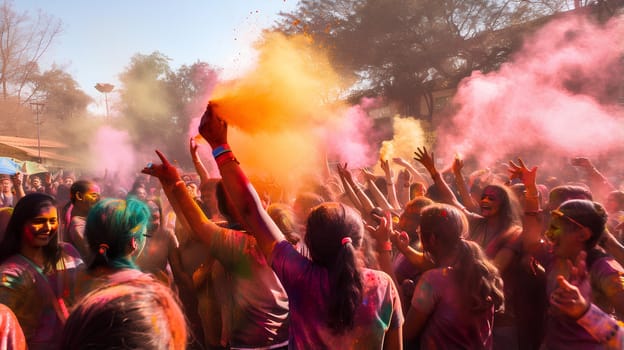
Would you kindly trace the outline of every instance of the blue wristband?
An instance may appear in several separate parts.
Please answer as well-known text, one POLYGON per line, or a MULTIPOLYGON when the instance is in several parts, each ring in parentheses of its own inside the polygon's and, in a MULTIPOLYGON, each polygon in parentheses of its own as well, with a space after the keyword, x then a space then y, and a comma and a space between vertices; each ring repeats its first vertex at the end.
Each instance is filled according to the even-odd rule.
POLYGON ((220 155, 229 152, 231 152, 229 145, 225 144, 218 146, 212 150, 213 157, 216 158, 220 155))

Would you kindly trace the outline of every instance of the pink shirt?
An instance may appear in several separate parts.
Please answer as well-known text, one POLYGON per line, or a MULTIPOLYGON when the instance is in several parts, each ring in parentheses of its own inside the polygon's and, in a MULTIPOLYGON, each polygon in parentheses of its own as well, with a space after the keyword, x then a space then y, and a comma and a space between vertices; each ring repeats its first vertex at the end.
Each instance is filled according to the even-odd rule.
POLYGON ((425 272, 420 279, 415 289, 411 305, 417 312, 429 315, 426 325, 420 335, 421 349, 492 349, 492 328, 494 312, 493 306, 487 310, 476 313, 469 310, 462 301, 459 289, 453 277, 453 270, 449 268, 436 268, 425 272))
POLYGON ((361 269, 363 287, 363 301, 356 311, 354 328, 342 335, 336 335, 327 325, 328 298, 336 290, 330 290, 328 272, 325 268, 315 264, 310 260, 300 255, 289 242, 283 241, 275 246, 273 253, 272 266, 287 292, 289 299, 291 322, 289 348, 297 349, 382 349, 386 331, 402 326, 404 320, 397 291, 390 277, 384 272, 368 269, 361 269))

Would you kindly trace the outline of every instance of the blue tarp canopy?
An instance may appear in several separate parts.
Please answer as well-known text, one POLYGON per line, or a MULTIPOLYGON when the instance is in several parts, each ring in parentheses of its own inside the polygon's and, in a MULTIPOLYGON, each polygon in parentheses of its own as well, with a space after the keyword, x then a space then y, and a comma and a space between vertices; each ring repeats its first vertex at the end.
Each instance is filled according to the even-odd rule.
POLYGON ((0 174, 14 175, 15 174, 22 171, 20 164, 19 164, 12 159, 10 158, 4 157, 0 157, 0 174))

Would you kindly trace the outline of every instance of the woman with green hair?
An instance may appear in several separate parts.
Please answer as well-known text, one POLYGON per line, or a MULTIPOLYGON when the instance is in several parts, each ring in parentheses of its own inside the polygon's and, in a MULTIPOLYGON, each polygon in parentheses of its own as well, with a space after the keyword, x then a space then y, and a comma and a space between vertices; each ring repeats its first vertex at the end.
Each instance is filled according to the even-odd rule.
POLYGON ((125 200, 108 198, 100 201, 91 209, 88 215, 85 230, 85 236, 94 259, 88 267, 87 279, 83 292, 86 293, 104 284, 108 284, 120 278, 125 280, 130 276, 145 278, 145 274, 141 272, 135 261, 145 246, 148 225, 151 215, 148 206, 143 202, 133 198, 125 200))

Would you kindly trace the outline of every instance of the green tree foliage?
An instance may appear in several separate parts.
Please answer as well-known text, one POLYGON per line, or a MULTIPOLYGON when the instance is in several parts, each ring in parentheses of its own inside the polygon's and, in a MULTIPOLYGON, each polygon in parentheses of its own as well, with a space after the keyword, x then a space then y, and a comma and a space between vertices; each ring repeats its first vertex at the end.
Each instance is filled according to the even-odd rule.
POLYGON ((79 88, 78 84, 70 74, 57 67, 53 68, 41 74, 36 74, 31 81, 32 91, 35 91, 33 99, 39 102, 44 103, 46 116, 53 118, 61 122, 73 117, 85 117, 87 106, 93 102, 92 98, 79 88))
POLYGON ((383 96, 404 106, 406 113, 416 115, 420 109, 420 101, 423 96, 431 116, 433 109, 432 90, 454 86, 474 70, 489 71, 496 70, 521 43, 521 34, 534 27, 536 19, 585 5, 587 1, 545 0, 541 1, 501 0, 302 0, 296 10, 290 13, 282 13, 277 29, 289 34, 305 34, 311 36, 320 47, 327 49, 334 65, 342 74, 349 75, 355 80, 352 90, 354 99, 364 96, 383 96))
POLYGON ((176 71, 172 70, 169 64, 171 59, 158 51, 148 55, 137 54, 132 58, 128 68, 119 76, 122 84, 120 90, 120 107, 122 117, 115 120, 120 127, 128 130, 137 149, 141 149, 151 154, 155 146, 168 148, 162 150, 183 165, 190 165, 190 158, 188 152, 188 134, 190 121, 194 116, 192 106, 196 103, 204 103, 208 94, 215 84, 217 72, 206 63, 197 62, 189 66, 185 64, 176 71))

